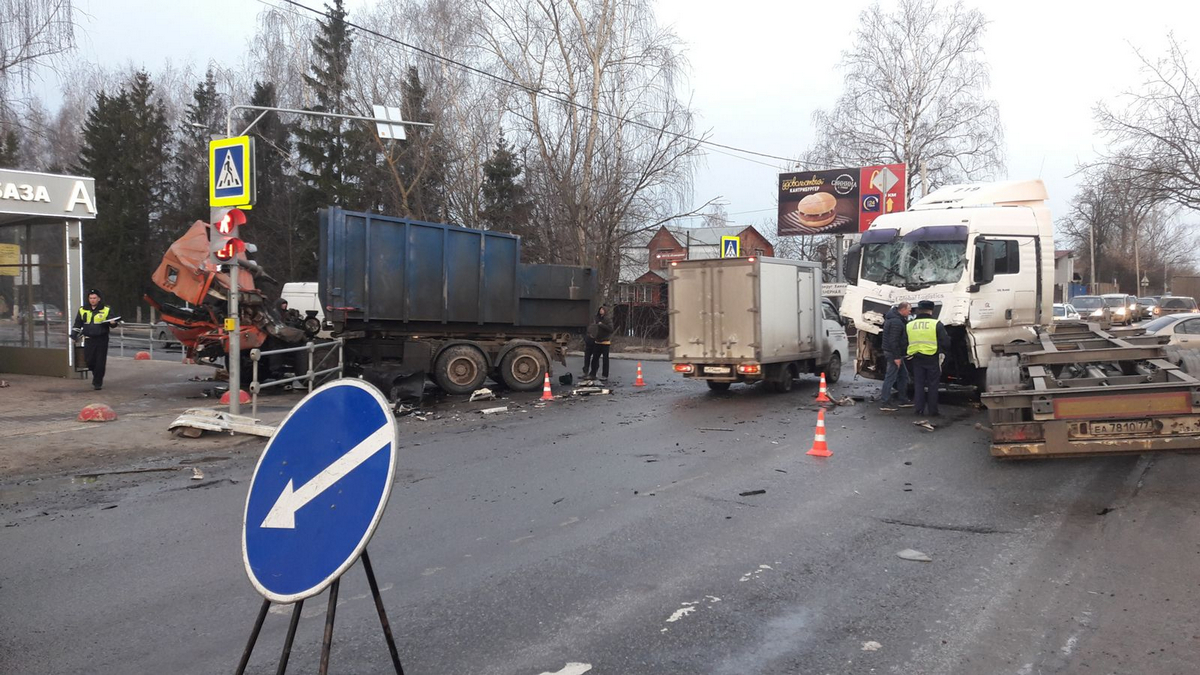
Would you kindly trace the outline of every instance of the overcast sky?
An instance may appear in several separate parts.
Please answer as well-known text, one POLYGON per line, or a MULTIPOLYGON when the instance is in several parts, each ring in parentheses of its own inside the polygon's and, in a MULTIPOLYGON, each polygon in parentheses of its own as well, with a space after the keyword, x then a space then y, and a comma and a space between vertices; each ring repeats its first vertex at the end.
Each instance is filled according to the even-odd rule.
MULTIPOLYGON (((1096 135, 1091 111, 1098 100, 1111 98, 1140 81, 1133 46, 1153 54, 1162 53, 1167 30, 1175 29, 1200 65, 1200 38, 1188 39, 1200 24, 1200 1, 1166 0, 1145 5, 1055 0, 1013 0, 983 3, 967 2, 980 7, 991 22, 984 46, 992 75, 991 96, 998 101, 1006 138, 1008 179, 1042 178, 1047 184, 1055 217, 1063 214, 1075 188, 1075 166, 1094 157, 1102 141, 1096 135)), ((832 106, 841 89, 841 75, 835 66, 857 27, 859 13, 869 2, 794 2, 751 0, 719 4, 720 10, 697 0, 659 0, 659 22, 672 26, 685 45, 691 71, 687 86, 701 125, 719 143, 785 156, 799 155, 813 141, 812 111, 832 106)), ((105 65, 139 64, 156 71, 165 61, 205 63, 211 59, 232 63, 241 57, 263 5, 255 0, 205 0, 198 2, 131 0, 75 0, 84 13, 78 57, 105 65)), ((773 219, 777 167, 713 153, 709 154, 695 177, 696 202, 720 195, 739 224, 758 224, 773 219)), ((348 0, 351 16, 371 0, 348 0)))

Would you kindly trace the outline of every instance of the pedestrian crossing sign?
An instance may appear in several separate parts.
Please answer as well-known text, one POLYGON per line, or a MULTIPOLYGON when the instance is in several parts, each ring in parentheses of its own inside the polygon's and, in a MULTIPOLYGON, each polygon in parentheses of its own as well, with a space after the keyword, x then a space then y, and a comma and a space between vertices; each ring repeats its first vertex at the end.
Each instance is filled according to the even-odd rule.
POLYGON ((210 207, 233 207, 248 208, 255 202, 254 149, 253 137, 241 136, 232 138, 213 140, 209 142, 209 183, 210 207))
POLYGON ((735 258, 740 257, 740 237, 736 236, 723 236, 721 239, 721 258, 735 258))

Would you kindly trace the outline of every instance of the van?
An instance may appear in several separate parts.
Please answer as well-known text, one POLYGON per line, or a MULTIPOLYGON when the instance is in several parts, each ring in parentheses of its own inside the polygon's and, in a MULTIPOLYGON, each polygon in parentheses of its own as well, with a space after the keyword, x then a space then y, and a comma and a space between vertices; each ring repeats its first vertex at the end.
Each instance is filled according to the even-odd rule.
POLYGON ((318 334, 322 337, 328 337, 332 326, 326 321, 324 312, 318 296, 318 282, 292 282, 284 284, 280 298, 288 303, 288 308, 297 311, 301 317, 307 318, 311 316, 320 321, 321 330, 318 334))

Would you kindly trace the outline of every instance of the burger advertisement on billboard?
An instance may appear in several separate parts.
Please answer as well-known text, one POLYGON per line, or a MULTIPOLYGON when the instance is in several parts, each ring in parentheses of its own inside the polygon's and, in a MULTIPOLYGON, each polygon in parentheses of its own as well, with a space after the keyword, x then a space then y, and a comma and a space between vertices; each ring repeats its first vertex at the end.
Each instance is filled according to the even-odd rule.
POLYGON ((906 190, 905 164, 779 174, 778 235, 783 236, 840 234, 856 234, 866 229, 875 218, 882 214, 904 210, 906 190))

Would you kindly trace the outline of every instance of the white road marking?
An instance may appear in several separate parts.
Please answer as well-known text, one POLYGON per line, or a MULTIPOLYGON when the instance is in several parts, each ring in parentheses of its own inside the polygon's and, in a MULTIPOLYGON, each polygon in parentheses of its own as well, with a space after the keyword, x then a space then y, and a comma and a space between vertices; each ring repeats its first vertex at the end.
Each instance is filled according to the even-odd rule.
POLYGON ((395 440, 390 425, 385 424, 347 452, 298 489, 293 489, 293 481, 289 480, 283 491, 261 525, 262 528, 295 529, 295 512, 311 501, 374 455, 389 443, 395 440))
POLYGON ((581 675, 591 670, 592 664, 568 662, 563 669, 553 672, 544 672, 539 675, 581 675))

